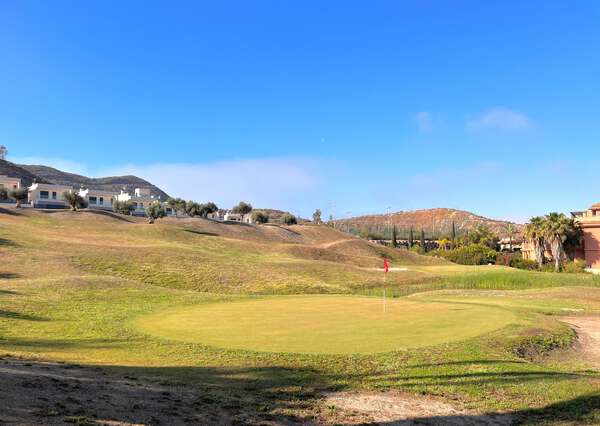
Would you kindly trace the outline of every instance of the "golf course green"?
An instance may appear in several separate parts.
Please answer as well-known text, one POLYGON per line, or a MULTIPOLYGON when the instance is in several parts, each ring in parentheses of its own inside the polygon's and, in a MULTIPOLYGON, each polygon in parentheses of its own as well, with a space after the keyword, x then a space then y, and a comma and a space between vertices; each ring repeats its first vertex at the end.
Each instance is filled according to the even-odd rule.
POLYGON ((388 299, 384 302, 383 298, 346 296, 277 296, 198 305, 138 317, 134 322, 136 329, 159 338, 202 344, 219 348, 268 352, 283 352, 313 354, 364 354, 430 346, 467 339, 499 329, 515 321, 515 315, 509 311, 486 306, 451 303, 427 303, 402 299, 388 299))

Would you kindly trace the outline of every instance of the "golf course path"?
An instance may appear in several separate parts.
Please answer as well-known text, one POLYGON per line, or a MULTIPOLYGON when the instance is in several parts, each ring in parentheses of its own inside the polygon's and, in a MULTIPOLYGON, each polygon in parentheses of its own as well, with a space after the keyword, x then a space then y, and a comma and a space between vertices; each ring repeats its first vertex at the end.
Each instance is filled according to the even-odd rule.
POLYGON ((587 361, 588 361, 600 369, 600 316, 575 316, 571 317, 563 317, 562 321, 571 326, 577 334, 579 343, 580 343, 582 352, 587 361))

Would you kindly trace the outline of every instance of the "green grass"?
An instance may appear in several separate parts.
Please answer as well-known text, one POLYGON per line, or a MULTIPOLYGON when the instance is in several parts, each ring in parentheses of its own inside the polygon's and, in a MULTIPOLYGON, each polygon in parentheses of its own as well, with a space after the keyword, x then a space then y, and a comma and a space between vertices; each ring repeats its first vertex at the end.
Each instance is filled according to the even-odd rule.
POLYGON ((181 308, 138 318, 135 322, 137 329, 165 339, 204 344, 220 348, 287 353, 334 354, 364 354, 438 345, 479 336, 518 322, 512 312, 484 306, 441 303, 426 303, 404 300, 385 300, 377 298, 326 296, 293 296, 254 299, 181 308))
MULTIPOLYGON (((446 266, 442 268, 436 268, 418 267, 419 271, 427 271, 432 274, 429 280, 425 279, 415 283, 407 283, 403 285, 386 285, 386 290, 390 297, 401 297, 422 292, 457 289, 486 290, 523 290, 545 288, 573 286, 590 287, 600 287, 600 276, 589 274, 576 274, 535 272, 495 266, 470 267, 461 272, 458 265, 456 269, 446 266)), ((357 288, 356 293, 367 295, 379 295, 384 290, 382 286, 377 287, 357 288)))
MULTIPOLYGON (((324 244, 341 236, 310 227, 294 227, 293 241, 279 240, 277 235, 257 236, 247 227, 217 229, 201 221, 194 225, 130 223, 105 219, 92 220, 76 213, 46 214, 25 211, 22 216, 0 215, 0 352, 93 365, 100 364, 133 376, 194 385, 222 405, 218 409, 234 412, 257 412, 266 423, 276 416, 290 416, 299 421, 326 418, 335 422, 335 414, 324 414, 320 398, 323 392, 339 390, 392 390, 436 396, 484 411, 508 410, 527 417, 529 423, 596 424, 600 421, 600 374, 569 349, 574 335, 556 316, 562 313, 597 313, 600 309, 598 279, 588 275, 548 274, 487 267, 465 267, 394 255, 393 266, 408 266, 408 272, 389 273, 386 288, 388 295, 411 297, 389 301, 390 306, 429 310, 444 305, 440 316, 413 316, 410 321, 431 320, 412 331, 405 320, 397 345, 368 353, 290 353, 286 350, 258 351, 229 344, 227 348, 194 335, 201 327, 175 339, 170 329, 168 339, 141 329, 139 323, 160 324, 166 313, 194 315, 216 306, 228 310, 236 304, 249 304, 248 295, 333 294, 331 302, 355 293, 371 293, 378 298, 355 298, 381 303, 382 274, 371 269, 381 265, 381 251, 353 241, 328 247, 324 244), (456 311, 484 319, 470 322, 477 334, 458 336, 461 330, 456 311), (433 331, 446 322, 455 329, 431 336, 430 341, 417 335, 416 329, 433 331), (499 311, 512 320, 503 328, 493 315, 499 311), (445 310, 459 305, 463 311, 445 310), (403 335, 413 332, 413 340, 403 335)), ((324 318, 341 330, 348 318, 339 313, 309 319, 317 325, 324 318)), ((226 322, 241 342, 248 317, 226 322)), ((391 343, 395 324, 384 324, 385 336, 373 340, 373 345, 391 343)), ((260 329, 260 311, 254 310, 253 320, 260 329)), ((326 340, 316 329, 320 349, 326 340)), ((311 310, 330 297, 309 297, 319 302, 311 310)), ((363 317, 354 319, 364 326, 370 322, 363 317)), ((297 326, 288 315, 290 331, 297 326)))

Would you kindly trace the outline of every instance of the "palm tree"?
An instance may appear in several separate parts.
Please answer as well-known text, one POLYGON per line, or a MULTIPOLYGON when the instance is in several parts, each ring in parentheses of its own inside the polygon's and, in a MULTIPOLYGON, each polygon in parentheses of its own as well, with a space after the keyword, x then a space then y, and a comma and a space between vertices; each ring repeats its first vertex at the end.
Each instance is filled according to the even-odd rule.
POLYGON ((562 213, 553 212, 545 216, 542 228, 543 234, 550 244, 552 254, 554 258, 556 272, 560 272, 562 260, 565 254, 564 248, 564 244, 568 237, 575 232, 576 226, 573 220, 568 218, 562 213))
POLYGON ((14 199, 16 202, 16 208, 21 208, 21 206, 22 202, 27 200, 29 195, 28 193, 28 189, 26 188, 21 188, 13 190, 8 194, 10 198, 14 199))
POLYGON ((509 248, 512 253, 513 250, 513 239, 516 229, 513 223, 507 223, 504 227, 504 229, 509 238, 509 248))
POLYGON ((62 195, 63 199, 68 203, 72 211, 77 211, 81 208, 85 208, 87 205, 85 199, 78 194, 72 191, 65 191, 62 195))
POLYGON ((529 223, 526 224, 524 231, 524 236, 530 243, 533 247, 535 258, 539 266, 542 266, 544 262, 545 242, 544 237, 544 229, 545 218, 537 216, 530 219, 529 223))

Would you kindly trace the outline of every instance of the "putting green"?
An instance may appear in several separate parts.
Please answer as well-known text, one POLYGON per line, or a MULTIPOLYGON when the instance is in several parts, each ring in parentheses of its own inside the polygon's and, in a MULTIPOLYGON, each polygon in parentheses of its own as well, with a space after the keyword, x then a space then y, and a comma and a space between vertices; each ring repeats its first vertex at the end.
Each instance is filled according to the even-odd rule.
POLYGON ((398 349, 422 347, 467 339, 501 328, 516 320, 515 315, 509 311, 486 306, 448 303, 426 303, 402 299, 387 299, 385 313, 382 299, 365 297, 325 296, 281 296, 230 302, 200 305, 162 312, 137 318, 135 322, 136 327, 143 332, 163 338, 196 343, 222 348, 272 352, 283 352, 321 354, 340 354, 384 352, 398 349))

